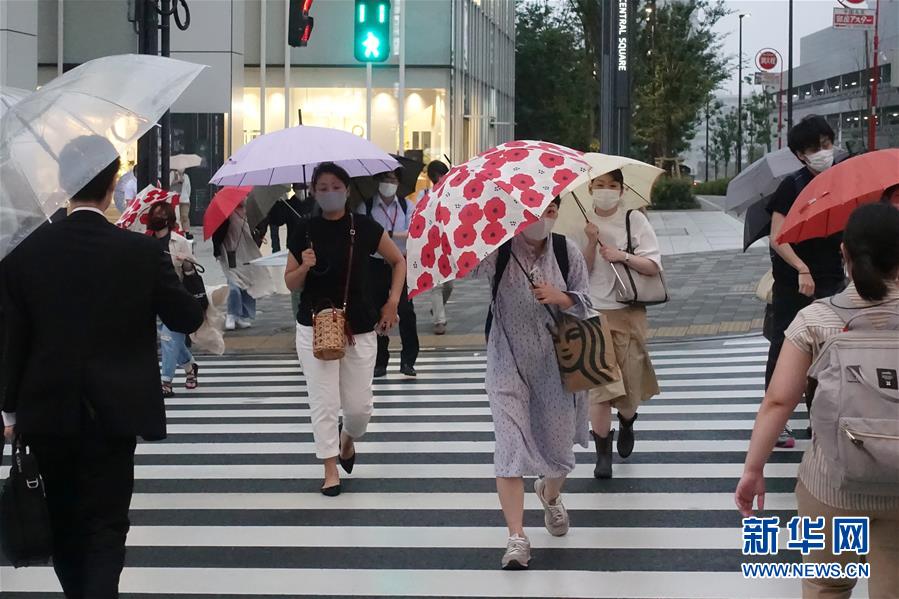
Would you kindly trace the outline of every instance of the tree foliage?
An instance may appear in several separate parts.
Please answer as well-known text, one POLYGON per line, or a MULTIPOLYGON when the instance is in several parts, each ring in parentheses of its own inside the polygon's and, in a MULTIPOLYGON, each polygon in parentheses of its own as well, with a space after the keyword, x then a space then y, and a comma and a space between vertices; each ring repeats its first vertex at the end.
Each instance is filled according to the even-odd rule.
POLYGON ((715 24, 729 12, 720 0, 685 0, 657 5, 653 12, 637 11, 637 30, 634 59, 634 99, 633 136, 635 148, 647 159, 677 156, 687 148, 704 114, 707 97, 728 77, 729 61, 722 49, 723 36, 714 31, 715 24))
POLYGON ((570 11, 546 0, 520 3, 517 7, 516 27, 516 136, 521 139, 540 139, 556 142, 577 149, 588 150, 592 135, 591 104, 593 97, 584 89, 592 77, 589 64, 585 59, 581 28, 570 11))

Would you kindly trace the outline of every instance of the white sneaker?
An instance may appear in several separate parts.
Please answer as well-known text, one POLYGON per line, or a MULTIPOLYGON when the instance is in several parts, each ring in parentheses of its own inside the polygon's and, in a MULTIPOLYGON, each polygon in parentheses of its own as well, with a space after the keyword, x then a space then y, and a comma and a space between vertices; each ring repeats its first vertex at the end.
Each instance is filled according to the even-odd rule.
POLYGON ((503 570, 523 570, 528 569, 528 565, 530 558, 530 543, 528 539, 517 535, 512 535, 507 542, 507 548, 501 562, 503 570))
POLYGON ((252 327, 252 321, 251 321, 247 319, 237 319, 236 324, 238 329, 246 329, 252 327))
POLYGON ((535 491, 544 508, 545 515, 544 520, 547 531, 553 536, 559 537, 566 535, 569 529, 569 517, 565 508, 561 500, 561 496, 557 497, 553 503, 549 503, 544 497, 545 487, 545 480, 541 478, 535 482, 535 491))
POLYGON ((236 326, 236 322, 234 317, 227 314, 225 322, 225 331, 231 331, 235 330, 236 326))

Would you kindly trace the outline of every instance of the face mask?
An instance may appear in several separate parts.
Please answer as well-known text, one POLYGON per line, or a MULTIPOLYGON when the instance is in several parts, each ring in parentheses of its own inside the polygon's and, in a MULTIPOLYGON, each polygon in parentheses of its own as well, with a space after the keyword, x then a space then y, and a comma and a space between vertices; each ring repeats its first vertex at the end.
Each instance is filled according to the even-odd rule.
POLYGON ((392 183, 383 182, 379 184, 379 193, 383 196, 381 197, 390 198, 394 197, 396 193, 398 188, 398 184, 392 183))
POLYGON ((318 192, 314 195, 316 200, 323 212, 336 212, 344 208, 347 200, 346 192, 336 191, 331 191, 329 192, 318 192))
POLYGON ((595 189, 592 193, 595 210, 596 209, 605 211, 617 207, 621 199, 619 191, 614 189, 595 189))
POLYGON ((161 217, 155 216, 150 218, 147 224, 147 228, 152 231, 160 231, 168 227, 168 223, 166 217, 161 217))
POLYGON ((522 235, 529 240, 534 241, 541 241, 546 239, 550 234, 555 224, 556 220, 545 217, 527 227, 522 231, 522 235))
POLYGON ((806 163, 810 168, 818 173, 820 173, 826 170, 832 166, 834 162, 834 148, 824 149, 805 156, 806 163))

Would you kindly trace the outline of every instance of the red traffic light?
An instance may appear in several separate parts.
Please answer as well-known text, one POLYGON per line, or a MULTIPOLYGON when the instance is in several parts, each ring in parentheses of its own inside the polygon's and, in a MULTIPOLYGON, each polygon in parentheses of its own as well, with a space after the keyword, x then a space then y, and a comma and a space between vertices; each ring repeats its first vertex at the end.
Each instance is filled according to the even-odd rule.
POLYGON ((290 12, 288 30, 288 42, 290 46, 297 47, 306 47, 311 37, 314 24, 314 18, 308 15, 314 0, 289 0, 290 4, 289 9, 290 12))

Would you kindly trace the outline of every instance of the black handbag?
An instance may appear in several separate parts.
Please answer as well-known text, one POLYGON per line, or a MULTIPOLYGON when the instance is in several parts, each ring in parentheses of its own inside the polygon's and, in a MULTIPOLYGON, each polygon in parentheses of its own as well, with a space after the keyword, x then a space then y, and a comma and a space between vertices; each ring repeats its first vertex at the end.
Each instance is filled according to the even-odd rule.
POLYGON ((0 546, 7 560, 16 568, 20 567, 47 564, 52 556, 52 533, 43 480, 39 471, 37 461, 33 454, 27 453, 23 442, 17 436, 12 445, 12 458, 10 472, 0 495, 0 546))
POLYGON ((201 305, 204 312, 208 309, 209 303, 204 282, 201 275, 205 270, 200 264, 193 264, 194 268, 190 273, 183 273, 182 284, 190 294, 194 296, 201 305))

